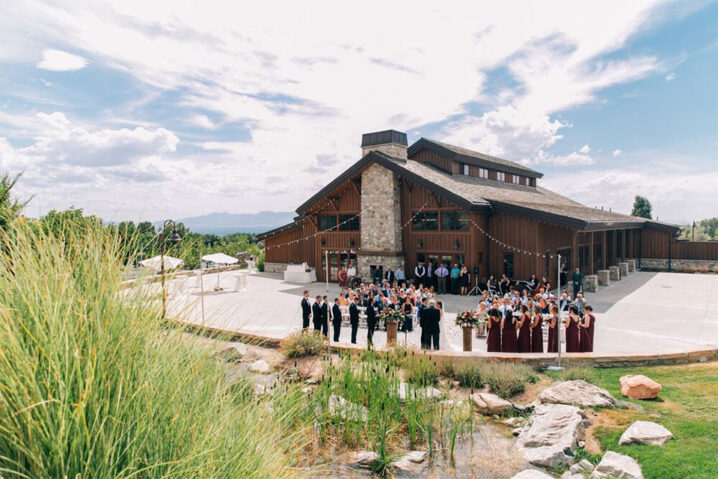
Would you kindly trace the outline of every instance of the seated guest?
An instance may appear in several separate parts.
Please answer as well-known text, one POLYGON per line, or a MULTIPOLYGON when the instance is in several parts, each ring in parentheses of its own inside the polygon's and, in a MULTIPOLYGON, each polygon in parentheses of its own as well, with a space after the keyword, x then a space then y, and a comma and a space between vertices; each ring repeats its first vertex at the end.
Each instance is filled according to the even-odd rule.
POLYGON ((579 316, 582 316, 584 312, 585 302, 582 294, 578 293, 576 296, 576 299, 573 304, 577 307, 579 312, 579 316))
POLYGON ((558 337, 559 328, 561 327, 559 314, 559 310, 558 306, 554 305, 551 308, 551 315, 548 321, 548 336, 547 353, 558 353, 558 345, 559 335, 558 337))
POLYGON ((517 328, 519 332, 518 337, 518 353, 527 353, 531 352, 531 319, 528 307, 524 304, 520 306, 521 310, 521 315, 517 324, 517 328))
POLYGON ((534 315, 531 321, 531 353, 543 353, 543 331, 542 327, 543 319, 542 308, 538 305, 534 305, 534 315))
POLYGON ((536 289, 539 284, 539 282, 535 274, 532 274, 528 282, 527 281, 528 286, 532 291, 536 289))
POLYGON ((560 299, 559 307, 561 312, 568 312, 569 310, 570 304, 570 300, 566 291, 564 291, 561 296, 561 301, 560 299))
POLYGON ((594 336, 595 317, 593 314, 593 307, 587 304, 584 307, 585 314, 580 325, 581 336, 580 334, 580 348, 581 352, 593 352, 594 336))

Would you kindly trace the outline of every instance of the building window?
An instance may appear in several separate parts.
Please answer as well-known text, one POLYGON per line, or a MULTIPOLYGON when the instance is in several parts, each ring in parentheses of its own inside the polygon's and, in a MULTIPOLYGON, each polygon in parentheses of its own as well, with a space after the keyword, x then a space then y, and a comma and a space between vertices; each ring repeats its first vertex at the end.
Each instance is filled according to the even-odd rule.
POLYGON ((438 231, 438 212, 423 212, 417 214, 413 217, 412 226, 413 230, 418 231, 438 231))
POLYGON ((461 173, 465 176, 469 176, 470 172, 469 171, 469 165, 465 163, 460 163, 460 167, 461 173))
POLYGON ((326 231, 335 229, 337 226, 337 215, 320 215, 318 225, 319 223, 319 231, 326 231))
POLYGON ((360 221, 358 215, 349 214, 347 215, 339 215, 339 231, 358 231, 360 228, 360 221))
POLYGON ((525 184, 526 186, 530 186, 530 182, 528 177, 525 177, 524 180, 525 180, 525 184))
POLYGON ((513 174, 515 175, 512 175, 512 180, 514 184, 519 184, 520 182, 520 177, 521 176, 513 174))
POLYGON ((479 168, 479 177, 482 178, 487 179, 488 177, 488 169, 484 168, 479 168))
POLYGON ((468 230, 468 218, 467 214, 463 211, 443 211, 442 214, 442 230, 447 231, 461 231, 468 230))
POLYGON ((503 172, 497 172, 497 180, 502 182, 505 181, 505 173, 503 172))

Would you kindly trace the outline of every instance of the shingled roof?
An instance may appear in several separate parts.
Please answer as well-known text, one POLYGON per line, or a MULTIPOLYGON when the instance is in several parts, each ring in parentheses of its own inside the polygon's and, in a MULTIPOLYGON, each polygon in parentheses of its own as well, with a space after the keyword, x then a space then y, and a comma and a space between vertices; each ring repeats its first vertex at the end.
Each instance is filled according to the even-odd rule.
POLYGON ((541 178, 543 174, 526 166, 519 163, 488 155, 452 145, 425 138, 421 138, 409 147, 407 151, 409 159, 424 149, 436 152, 453 160, 477 166, 526 176, 536 178, 541 178))
POLYGON ((431 165, 409 159, 394 158, 378 151, 372 151, 366 155, 298 208, 296 213, 303 215, 318 201, 336 189, 349 179, 356 177, 371 163, 376 163, 393 171, 398 175, 422 186, 466 209, 485 212, 500 211, 526 216, 583 231, 626 228, 639 228, 645 225, 660 229, 679 230, 676 226, 585 206, 577 202, 542 187, 533 187, 460 175, 451 175, 431 165))

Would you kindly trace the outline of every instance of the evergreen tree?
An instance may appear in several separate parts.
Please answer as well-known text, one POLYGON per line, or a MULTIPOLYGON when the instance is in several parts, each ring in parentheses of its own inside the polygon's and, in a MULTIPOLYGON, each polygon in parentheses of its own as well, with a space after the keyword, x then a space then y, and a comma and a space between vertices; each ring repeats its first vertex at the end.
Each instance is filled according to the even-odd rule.
POLYGON ((636 194, 631 215, 633 216, 645 218, 652 219, 652 208, 651 204, 648 199, 636 194))

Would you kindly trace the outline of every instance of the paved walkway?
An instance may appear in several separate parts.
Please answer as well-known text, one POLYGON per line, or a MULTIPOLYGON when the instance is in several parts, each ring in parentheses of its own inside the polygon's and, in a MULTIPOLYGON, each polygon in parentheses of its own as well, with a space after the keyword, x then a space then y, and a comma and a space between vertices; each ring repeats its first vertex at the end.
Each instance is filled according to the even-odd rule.
MULTIPOLYGON (((595 352, 608 354, 681 352, 718 347, 718 275, 634 272, 624 279, 587 296, 587 301, 594 305, 597 318, 595 352)), ((266 273, 250 274, 246 290, 234 291, 236 271, 219 273, 219 284, 226 290, 214 292, 218 277, 216 273, 204 276, 204 320, 198 279, 193 277, 171 281, 168 315, 192 323, 268 337, 281 338, 301 327, 300 299, 304 289, 309 289, 312 298, 319 294, 328 296, 331 304, 339 292, 338 286, 330 283, 328 292, 325 284, 295 285, 282 282, 282 274, 266 273)), ((453 322, 457 310, 475 308, 478 298, 447 295, 437 298, 444 301, 446 312, 441 331, 441 350, 461 351, 461 330, 453 322)), ((399 334, 399 342, 418 347, 420 334, 418 326, 413 333, 399 334)), ((384 347, 387 333, 378 330, 373 337, 376 347, 384 347)), ((474 339, 474 351, 486 351, 485 339, 474 339)), ((343 327, 339 342, 348 343, 350 338, 350 327, 343 327)), ((366 329, 359 329, 358 343, 366 345, 366 329)))

